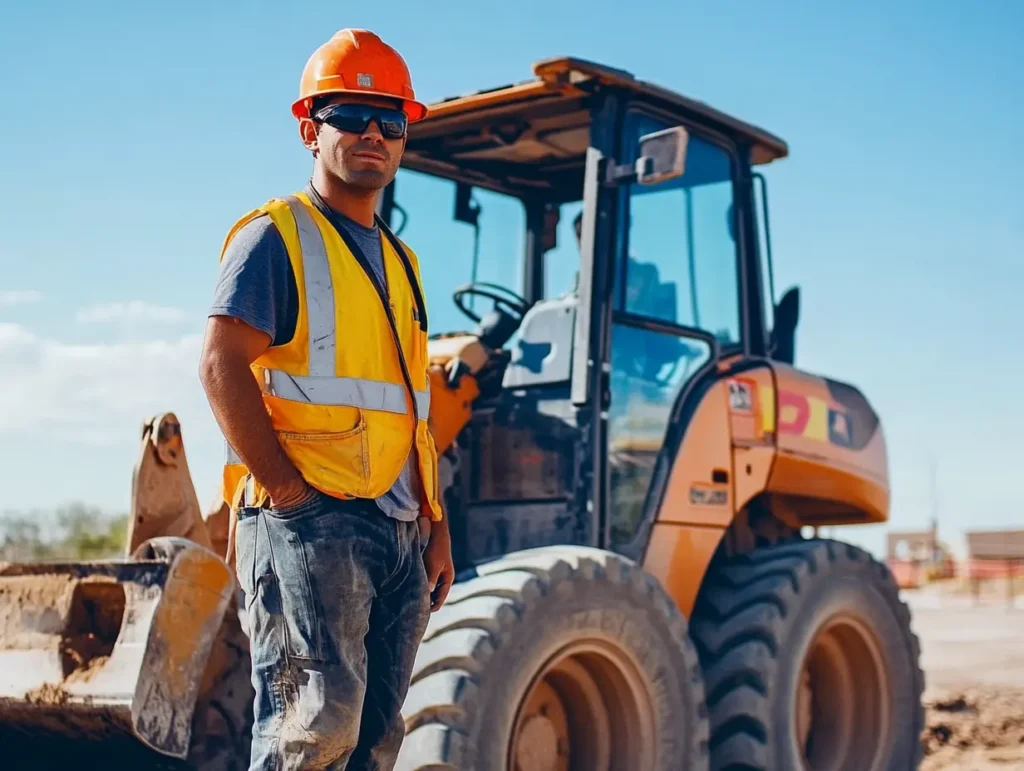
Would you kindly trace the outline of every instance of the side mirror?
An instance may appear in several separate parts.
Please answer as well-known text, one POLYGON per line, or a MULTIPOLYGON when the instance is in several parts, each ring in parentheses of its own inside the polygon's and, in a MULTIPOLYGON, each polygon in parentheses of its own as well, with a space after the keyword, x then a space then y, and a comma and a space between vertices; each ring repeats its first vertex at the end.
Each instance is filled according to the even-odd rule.
POLYGON ((775 360, 791 365, 795 364, 795 335, 799 319, 800 305, 800 288, 793 286, 786 292, 775 307, 774 316, 775 324, 771 334, 773 350, 772 356, 775 360))
POLYGON ((472 201, 472 186, 461 182, 456 185, 454 216, 455 220, 475 226, 477 225, 480 213, 480 206, 472 201))
POLYGON ((541 252, 545 253, 557 247, 557 229, 560 219, 560 212, 558 206, 554 204, 546 204, 542 210, 543 223, 541 237, 542 247, 541 252))
POLYGON ((655 184, 682 176, 685 171, 685 163, 688 144, 688 131, 682 126, 676 126, 642 136, 639 142, 639 157, 636 164, 637 182, 641 184, 655 184))

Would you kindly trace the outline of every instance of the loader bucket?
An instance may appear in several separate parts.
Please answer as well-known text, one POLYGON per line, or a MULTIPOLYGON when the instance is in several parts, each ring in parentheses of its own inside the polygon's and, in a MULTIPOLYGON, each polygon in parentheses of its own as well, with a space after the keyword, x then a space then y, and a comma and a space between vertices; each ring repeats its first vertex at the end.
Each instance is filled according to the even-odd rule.
POLYGON ((93 742, 129 735, 155 751, 171 758, 185 758, 189 751, 193 715, 207 659, 236 586, 228 565, 209 550, 183 538, 155 538, 143 544, 129 561, 110 562, 0 565, 0 726, 42 737, 50 735, 93 742))

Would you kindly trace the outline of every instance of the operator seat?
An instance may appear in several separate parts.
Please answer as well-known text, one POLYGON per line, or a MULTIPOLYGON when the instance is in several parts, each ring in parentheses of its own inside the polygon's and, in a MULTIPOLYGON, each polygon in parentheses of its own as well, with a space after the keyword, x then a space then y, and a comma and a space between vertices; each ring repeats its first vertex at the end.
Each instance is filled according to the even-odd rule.
POLYGON ((524 315, 517 337, 511 341, 511 358, 503 376, 502 388, 512 388, 566 382, 570 379, 578 297, 574 293, 561 297, 538 301, 524 315))

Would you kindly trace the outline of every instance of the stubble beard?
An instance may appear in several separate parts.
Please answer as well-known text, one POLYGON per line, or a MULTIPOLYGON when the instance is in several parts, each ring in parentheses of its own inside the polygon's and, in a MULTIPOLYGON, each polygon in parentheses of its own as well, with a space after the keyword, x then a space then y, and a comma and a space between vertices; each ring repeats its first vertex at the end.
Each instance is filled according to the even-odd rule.
POLYGON ((355 194, 367 197, 375 195, 390 182, 392 176, 387 172, 375 170, 354 170, 346 168, 342 168, 338 177, 343 186, 355 194))
POLYGON ((340 158, 336 158, 336 176, 339 182, 354 194, 366 197, 375 195, 390 183, 397 172, 397 164, 392 168, 393 158, 386 148, 373 148, 379 152, 383 152, 387 158, 386 163, 388 168, 384 169, 370 168, 354 169, 352 161, 359 163, 358 159, 345 157, 350 153, 358 151, 360 147, 354 146, 346 152, 342 152, 340 158))

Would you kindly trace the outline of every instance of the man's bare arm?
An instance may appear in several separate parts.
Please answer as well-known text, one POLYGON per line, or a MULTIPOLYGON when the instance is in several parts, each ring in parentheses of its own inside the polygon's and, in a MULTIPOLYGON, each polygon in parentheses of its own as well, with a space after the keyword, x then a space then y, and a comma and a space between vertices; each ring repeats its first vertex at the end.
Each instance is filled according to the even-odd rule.
POLYGON ((271 337, 239 320, 228 316, 213 316, 208 320, 200 366, 200 378, 214 414, 223 434, 253 475, 268 491, 275 506, 288 507, 301 502, 313 493, 280 445, 263 402, 260 389, 249 367, 269 346, 271 337))

